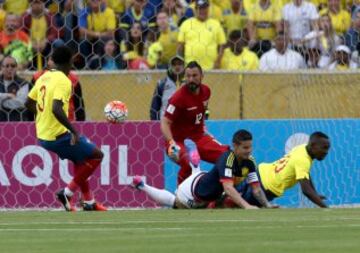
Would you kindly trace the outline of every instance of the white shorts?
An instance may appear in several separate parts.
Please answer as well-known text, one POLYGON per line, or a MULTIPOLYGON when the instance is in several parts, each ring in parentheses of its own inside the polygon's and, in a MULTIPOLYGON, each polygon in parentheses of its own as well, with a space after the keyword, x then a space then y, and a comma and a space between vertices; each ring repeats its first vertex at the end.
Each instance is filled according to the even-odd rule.
POLYGON ((206 172, 200 171, 195 173, 194 173, 189 177, 182 182, 179 186, 176 193, 176 197, 182 204, 188 208, 202 208, 206 206, 207 202, 196 200, 195 196, 193 195, 194 189, 198 181, 205 173, 206 172))

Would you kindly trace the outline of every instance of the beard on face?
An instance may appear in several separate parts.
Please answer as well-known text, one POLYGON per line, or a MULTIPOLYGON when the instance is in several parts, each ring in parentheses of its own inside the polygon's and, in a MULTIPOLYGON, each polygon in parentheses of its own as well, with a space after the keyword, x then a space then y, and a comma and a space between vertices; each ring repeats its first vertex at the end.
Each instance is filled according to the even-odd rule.
POLYGON ((199 86, 200 85, 194 82, 191 82, 187 84, 190 90, 192 91, 196 91, 196 90, 199 86))

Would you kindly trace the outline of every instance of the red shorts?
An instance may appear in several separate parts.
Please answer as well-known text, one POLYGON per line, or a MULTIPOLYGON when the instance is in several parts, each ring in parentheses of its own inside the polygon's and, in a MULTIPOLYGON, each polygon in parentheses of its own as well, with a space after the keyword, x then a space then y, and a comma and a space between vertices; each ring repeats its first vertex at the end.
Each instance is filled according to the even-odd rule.
MULTIPOLYGON (((196 144, 201 160, 211 163, 215 163, 220 156, 225 152, 229 150, 229 145, 224 145, 220 143, 214 138, 210 135, 205 135, 199 138, 192 139, 196 144)), ((180 170, 178 173, 178 185, 189 176, 191 175, 191 167, 190 167, 183 141, 179 142, 175 142, 180 146, 180 159, 177 163, 181 166, 180 170)), ((169 145, 167 142, 166 149, 168 149, 169 145)))

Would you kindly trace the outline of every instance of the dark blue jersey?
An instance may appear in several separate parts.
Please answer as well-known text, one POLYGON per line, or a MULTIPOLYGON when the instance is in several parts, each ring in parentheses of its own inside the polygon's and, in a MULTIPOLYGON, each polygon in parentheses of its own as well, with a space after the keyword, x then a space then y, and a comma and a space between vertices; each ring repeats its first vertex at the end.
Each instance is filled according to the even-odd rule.
POLYGON ((259 182, 256 173, 256 167, 255 162, 251 159, 242 160, 239 164, 238 160, 237 160, 233 151, 228 151, 221 155, 214 166, 212 170, 202 176, 195 187, 194 192, 195 196, 200 199, 206 201, 212 201, 218 199, 222 194, 224 190, 222 184, 223 182, 228 181, 232 182, 235 186, 246 179, 248 183, 259 182))

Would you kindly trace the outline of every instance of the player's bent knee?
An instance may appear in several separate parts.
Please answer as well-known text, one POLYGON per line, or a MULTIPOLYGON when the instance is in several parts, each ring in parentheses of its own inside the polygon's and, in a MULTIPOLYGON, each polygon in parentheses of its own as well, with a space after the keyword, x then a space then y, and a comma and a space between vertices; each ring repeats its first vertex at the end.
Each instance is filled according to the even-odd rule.
POLYGON ((95 148, 91 158, 96 159, 102 160, 104 156, 104 154, 100 149, 96 148, 95 148))

